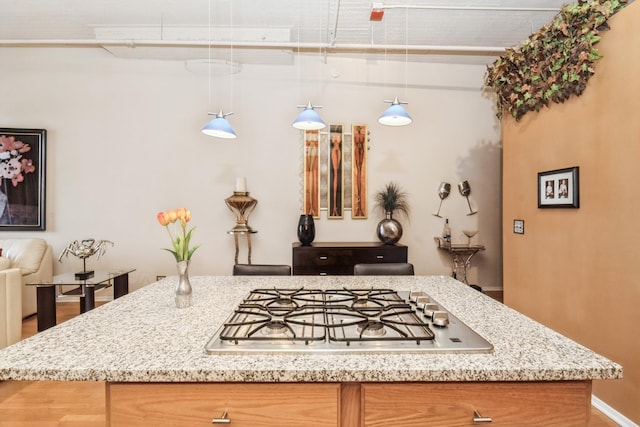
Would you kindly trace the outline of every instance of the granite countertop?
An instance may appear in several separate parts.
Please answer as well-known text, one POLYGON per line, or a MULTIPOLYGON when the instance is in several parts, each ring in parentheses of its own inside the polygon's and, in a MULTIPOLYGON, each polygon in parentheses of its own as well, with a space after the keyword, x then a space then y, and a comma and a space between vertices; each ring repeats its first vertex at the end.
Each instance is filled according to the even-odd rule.
POLYGON ((443 276, 398 276, 392 277, 312 276, 270 277, 244 276, 203 276, 190 278, 194 292, 191 308, 179 309, 174 307, 173 290, 176 277, 166 278, 99 307, 0 351, 0 380, 65 380, 131 382, 362 382, 419 381, 536 381, 614 379, 623 377, 621 366, 451 278, 443 276), (324 354, 312 353, 284 354, 236 354, 208 355, 203 348, 241 299, 253 289, 267 287, 302 288, 391 288, 399 290, 422 290, 438 301, 452 313, 494 345, 494 351, 486 354, 426 353, 324 354))

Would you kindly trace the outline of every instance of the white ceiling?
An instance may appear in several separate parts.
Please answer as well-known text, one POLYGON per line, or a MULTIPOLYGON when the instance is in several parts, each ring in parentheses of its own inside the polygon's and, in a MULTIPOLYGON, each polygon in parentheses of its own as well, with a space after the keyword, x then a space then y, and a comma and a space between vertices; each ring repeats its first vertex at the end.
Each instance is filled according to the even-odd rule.
POLYGON ((562 4, 576 2, 563 0, 390 0, 375 3, 367 0, 0 0, 0 46, 69 46, 86 45, 106 48, 115 55, 124 57, 187 60, 207 59, 211 46, 218 57, 228 57, 229 47, 233 46, 234 62, 278 63, 285 52, 321 52, 328 55, 401 55, 404 60, 426 61, 445 58, 449 61, 488 63, 506 47, 515 46, 553 18, 562 4), (370 21, 370 14, 374 5, 385 9, 382 21, 370 21))

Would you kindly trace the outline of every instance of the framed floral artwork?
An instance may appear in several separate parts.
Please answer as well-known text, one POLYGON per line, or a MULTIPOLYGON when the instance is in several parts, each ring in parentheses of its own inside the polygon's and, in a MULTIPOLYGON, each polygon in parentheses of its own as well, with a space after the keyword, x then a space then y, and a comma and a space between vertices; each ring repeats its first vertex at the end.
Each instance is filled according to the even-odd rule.
POLYGON ((0 231, 26 231, 45 230, 45 207, 46 129, 24 129, 0 128, 0 231))
POLYGON ((567 168, 538 173, 538 208, 579 208, 579 167, 567 168))

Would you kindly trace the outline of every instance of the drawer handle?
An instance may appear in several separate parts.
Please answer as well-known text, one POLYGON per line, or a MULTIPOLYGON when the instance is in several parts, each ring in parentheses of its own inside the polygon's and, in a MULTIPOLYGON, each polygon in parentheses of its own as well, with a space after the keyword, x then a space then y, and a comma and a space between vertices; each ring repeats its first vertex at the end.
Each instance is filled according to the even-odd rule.
POLYGON ((325 272, 320 272, 319 275, 321 276, 325 276, 328 274, 325 272))
POLYGON ((227 411, 224 411, 220 417, 221 418, 216 418, 212 419, 211 423, 214 424, 230 424, 231 422, 232 421, 228 418, 227 417, 227 411))
POLYGON ((384 259, 384 255, 377 255, 376 258, 379 259, 384 259))
POLYGON ((319 259, 322 260, 327 260, 328 258, 328 256, 319 256, 319 259))
POLYGON ((480 414, 478 410, 474 410, 474 414, 473 421, 475 423, 490 423, 492 422, 492 418, 490 417, 484 417, 480 414))

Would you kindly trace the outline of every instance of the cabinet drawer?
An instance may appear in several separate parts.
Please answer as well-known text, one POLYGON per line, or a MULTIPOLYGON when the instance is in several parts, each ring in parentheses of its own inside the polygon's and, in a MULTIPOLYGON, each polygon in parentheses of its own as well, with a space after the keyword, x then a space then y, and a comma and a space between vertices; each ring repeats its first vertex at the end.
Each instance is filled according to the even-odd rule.
POLYGON ((353 261, 353 251, 346 249, 335 250, 305 248, 294 250, 293 264, 295 270, 294 274, 305 274, 316 275, 320 274, 335 275, 353 274, 352 259, 353 261))
POLYGON ((376 263, 387 262, 402 263, 407 262, 407 247, 383 246, 376 248, 369 248, 366 250, 359 251, 354 254, 353 263, 354 265, 360 263, 376 263))
POLYGON ((474 421, 474 410, 482 416, 491 419, 490 426, 539 426, 543 425, 570 426, 587 426, 589 421, 591 385, 590 381, 576 382, 515 383, 455 383, 393 384, 362 384, 363 425, 367 427, 416 426, 477 426, 485 423, 474 421))
POLYGON ((221 418, 224 411, 234 427, 260 427, 337 426, 339 421, 339 384, 241 384, 127 383, 111 383, 107 385, 108 413, 108 425, 133 427, 138 426, 212 426, 212 419, 221 418))

